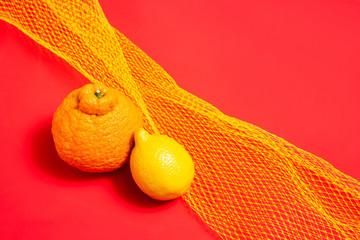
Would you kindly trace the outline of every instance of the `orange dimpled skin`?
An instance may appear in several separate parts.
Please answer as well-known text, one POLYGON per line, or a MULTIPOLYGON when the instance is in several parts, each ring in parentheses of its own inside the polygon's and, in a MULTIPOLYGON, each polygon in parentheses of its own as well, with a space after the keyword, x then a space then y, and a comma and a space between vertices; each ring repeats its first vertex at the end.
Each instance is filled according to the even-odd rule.
POLYGON ((134 144, 134 133, 143 126, 142 113, 128 97, 118 90, 113 88, 108 87, 101 83, 88 84, 71 92, 63 101, 54 114, 52 124, 52 133, 56 149, 60 157, 70 165, 87 172, 108 172, 116 170, 127 162, 134 144))

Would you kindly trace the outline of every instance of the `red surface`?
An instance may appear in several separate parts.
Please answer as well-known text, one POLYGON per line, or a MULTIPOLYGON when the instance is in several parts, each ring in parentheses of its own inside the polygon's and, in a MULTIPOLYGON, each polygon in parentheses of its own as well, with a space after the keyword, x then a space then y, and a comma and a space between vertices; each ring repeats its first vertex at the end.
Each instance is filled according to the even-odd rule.
MULTIPOLYGON (((100 2, 110 23, 122 32, 161 65, 177 82, 181 87, 213 104, 226 114, 257 125, 326 160, 345 173, 360 180, 360 95, 360 70, 359 66, 360 46, 360 1, 271 1, 198 1, 126 1, 104 0, 100 2)), ((63 61, 42 48, 9 24, 0 21, 0 77, 1 81, 0 122, 1 139, 0 150, 2 155, 0 163, 0 239, 212 239, 216 236, 202 224, 200 220, 189 211, 181 200, 164 203, 155 201, 142 194, 131 178, 128 166, 109 174, 88 174, 69 167, 58 158, 54 148, 50 131, 52 114, 63 98, 72 90, 84 84, 88 81, 63 61)))

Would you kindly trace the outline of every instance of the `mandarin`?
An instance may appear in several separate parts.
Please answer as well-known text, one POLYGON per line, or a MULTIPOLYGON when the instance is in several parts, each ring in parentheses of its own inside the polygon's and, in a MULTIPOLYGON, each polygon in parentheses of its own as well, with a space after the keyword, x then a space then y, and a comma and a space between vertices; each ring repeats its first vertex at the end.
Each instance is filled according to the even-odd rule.
POLYGON ((134 144, 134 133, 143 126, 142 113, 131 100, 125 94, 114 88, 108 87, 101 83, 88 84, 71 92, 63 101, 54 113, 52 124, 52 133, 56 149, 60 158, 70 165, 87 172, 108 172, 116 170, 127 162, 134 144))

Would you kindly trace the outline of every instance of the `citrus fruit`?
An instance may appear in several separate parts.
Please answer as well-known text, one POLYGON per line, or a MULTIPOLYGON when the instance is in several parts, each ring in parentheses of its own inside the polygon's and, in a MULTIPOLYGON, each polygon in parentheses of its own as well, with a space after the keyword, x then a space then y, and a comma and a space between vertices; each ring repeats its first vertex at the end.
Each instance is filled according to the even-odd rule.
POLYGON ((87 172, 109 172, 117 169, 123 165, 129 158, 132 149, 134 145, 134 133, 143 126, 142 114, 133 102, 128 97, 118 90, 113 88, 108 87, 100 83, 87 84, 80 88, 73 91, 67 96, 56 110, 53 117, 52 126, 52 133, 56 149, 60 158, 70 165, 87 172))
POLYGON ((142 128, 135 133, 135 146, 132 151, 130 159, 130 167, 133 178, 140 189, 149 196, 155 199, 164 201, 174 199, 183 195, 189 188, 194 177, 194 164, 191 157, 184 147, 173 139, 165 135, 150 135, 147 131, 142 128))

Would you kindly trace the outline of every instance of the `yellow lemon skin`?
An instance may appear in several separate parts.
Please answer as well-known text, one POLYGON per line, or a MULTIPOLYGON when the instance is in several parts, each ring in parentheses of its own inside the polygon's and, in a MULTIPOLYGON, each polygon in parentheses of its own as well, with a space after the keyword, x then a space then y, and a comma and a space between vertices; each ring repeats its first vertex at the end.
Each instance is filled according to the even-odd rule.
POLYGON ((189 189, 194 176, 194 164, 191 157, 184 147, 173 139, 165 135, 151 135, 145 130, 142 128, 135 133, 135 146, 132 151, 130 158, 130 166, 132 175, 134 180, 140 189, 146 194, 152 198, 164 201, 174 199, 183 195, 189 189))

